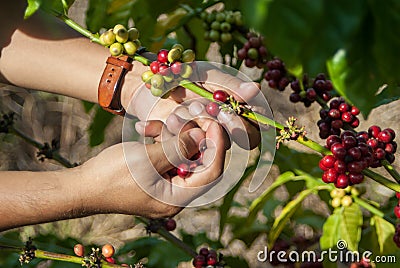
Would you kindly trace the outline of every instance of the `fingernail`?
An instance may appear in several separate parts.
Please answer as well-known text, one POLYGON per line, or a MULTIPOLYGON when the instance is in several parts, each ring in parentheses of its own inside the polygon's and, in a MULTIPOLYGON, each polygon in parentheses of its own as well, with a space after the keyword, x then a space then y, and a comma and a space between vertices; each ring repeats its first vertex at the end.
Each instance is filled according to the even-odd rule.
POLYGON ((202 104, 198 102, 194 102, 190 104, 189 108, 189 112, 194 116, 196 116, 200 114, 204 111, 204 107, 203 104, 202 104))
POLYGON ((144 135, 145 130, 146 129, 144 128, 148 126, 149 122, 140 121, 136 123, 135 126, 136 131, 141 135, 144 135))
POLYGON ((192 139, 197 145, 201 143, 201 142, 205 137, 204 132, 200 129, 198 128, 193 129, 189 130, 189 135, 192 139))

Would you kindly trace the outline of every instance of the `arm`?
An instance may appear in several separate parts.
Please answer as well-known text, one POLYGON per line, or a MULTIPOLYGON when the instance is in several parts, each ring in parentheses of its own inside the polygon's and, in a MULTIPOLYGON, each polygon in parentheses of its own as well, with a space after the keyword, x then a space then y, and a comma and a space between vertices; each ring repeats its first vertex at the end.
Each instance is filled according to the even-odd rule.
MULTIPOLYGON (((115 213, 144 216, 151 218, 161 218, 175 215, 186 205, 212 187, 214 181, 220 178, 223 171, 225 155, 224 146, 225 142, 222 128, 213 121, 201 128, 188 129, 176 136, 169 133, 163 132, 169 139, 154 144, 146 145, 135 142, 114 145, 104 150, 100 154, 78 167, 59 171, 39 172, 6 171, 0 172, 0 231, 27 225, 88 216, 96 214, 115 213), (170 161, 177 162, 183 157, 189 159, 198 152, 199 145, 205 138, 213 141, 204 152, 204 164, 198 172, 192 174, 189 178, 183 179, 178 176, 170 177, 169 172, 173 167, 170 161), (134 153, 125 153, 131 149, 134 153)), ((152 121, 144 130, 147 135, 159 140, 164 125, 159 121, 152 121)))
MULTIPOLYGON (((7 83, 26 88, 40 90, 70 96, 75 98, 97 103, 97 90, 99 81, 105 66, 105 62, 110 52, 100 45, 92 43, 86 38, 82 37, 52 16, 39 12, 27 20, 22 19, 26 1, 17 1, 17 3, 6 1, 0 12, 1 27, 0 44, 2 48, 0 60, 0 71, 3 83, 7 83), (11 11, 11 16, 3 13, 11 11)), ((122 102, 125 107, 134 92, 141 83, 141 74, 148 68, 138 62, 134 62, 133 70, 126 75, 122 91, 122 102)))

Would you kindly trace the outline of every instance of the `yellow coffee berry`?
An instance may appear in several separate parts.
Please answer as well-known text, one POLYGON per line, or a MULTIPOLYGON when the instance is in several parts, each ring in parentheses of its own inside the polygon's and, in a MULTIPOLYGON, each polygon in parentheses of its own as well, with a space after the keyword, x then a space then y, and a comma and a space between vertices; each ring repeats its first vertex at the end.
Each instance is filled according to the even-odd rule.
POLYGON ((182 51, 180 49, 174 48, 170 50, 168 54, 168 61, 171 63, 175 61, 180 59, 182 54, 182 51))
POLYGON ((138 39, 139 37, 139 32, 137 28, 131 28, 128 30, 129 40, 133 41, 138 39))
POLYGON ((147 70, 149 71, 144 72, 141 77, 143 82, 147 83, 147 82, 151 81, 150 80, 154 75, 154 74, 151 70, 147 70))
POLYGON ((180 50, 182 52, 184 49, 183 45, 182 45, 178 43, 179 44, 174 44, 171 49, 175 49, 175 48, 180 50))
POLYGON ((182 61, 185 62, 193 62, 195 59, 195 54, 193 50, 189 49, 185 50, 182 54, 182 61))
POLYGON ((108 46, 112 45, 115 41, 115 36, 113 32, 109 30, 109 31, 104 32, 100 37, 100 40, 104 46, 108 46))
POLYGON ((123 44, 125 50, 128 55, 134 55, 139 47, 138 48, 137 44, 131 41, 129 41, 123 44))
POLYGON ((183 64, 182 66, 182 70, 180 75, 181 77, 186 79, 190 77, 193 72, 193 71, 192 67, 188 64, 183 64))
POLYGON ((117 24, 117 26, 116 24, 112 30, 115 35, 116 35, 119 30, 122 29, 126 30, 125 26, 124 26, 121 24, 117 24))
POLYGON ((119 29, 116 35, 116 41, 120 43, 124 43, 127 42, 129 37, 128 32, 126 29, 122 28, 120 29, 119 29))
POLYGON ((110 46, 109 50, 111 54, 111 55, 116 56, 117 56, 121 55, 123 51, 123 47, 122 44, 118 43, 114 43, 110 46))

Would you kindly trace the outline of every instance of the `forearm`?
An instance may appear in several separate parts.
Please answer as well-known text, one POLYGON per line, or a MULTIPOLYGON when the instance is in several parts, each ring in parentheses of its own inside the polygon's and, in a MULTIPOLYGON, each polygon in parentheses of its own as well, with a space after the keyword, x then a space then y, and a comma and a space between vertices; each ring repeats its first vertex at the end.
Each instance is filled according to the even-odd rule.
MULTIPOLYGON (((97 88, 109 53, 108 49, 94 43, 72 31, 65 25, 61 24, 55 17, 43 13, 27 20, 16 21, 12 28, 9 37, 2 37, 9 41, 0 43, 7 44, 1 51, 0 64, 0 73, 3 78, 3 82, 31 89, 40 90, 65 95, 92 102, 97 102, 97 88)), ((133 71, 127 74, 122 91, 122 103, 126 105, 135 90, 140 84, 140 75, 146 67, 135 61, 133 71)))
POLYGON ((21 226, 65 219, 85 216, 89 214, 82 206, 85 197, 84 192, 86 185, 82 185, 82 176, 78 168, 60 171, 42 172, 30 172, 14 171, 0 172, 0 231, 21 226))

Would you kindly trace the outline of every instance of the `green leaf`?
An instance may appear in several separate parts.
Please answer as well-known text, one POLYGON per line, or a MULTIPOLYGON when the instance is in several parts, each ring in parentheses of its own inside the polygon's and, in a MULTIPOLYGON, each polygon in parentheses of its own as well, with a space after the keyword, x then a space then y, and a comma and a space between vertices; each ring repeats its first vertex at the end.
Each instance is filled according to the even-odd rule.
POLYGON ((336 246, 339 240, 344 240, 347 245, 347 250, 354 251, 358 250, 358 246, 361 236, 361 227, 363 222, 362 213, 358 205, 354 203, 348 207, 343 207, 335 209, 334 213, 328 218, 323 227, 323 234, 320 239, 320 243, 321 249, 327 249, 332 248, 336 246))
POLYGON ((27 0, 28 4, 28 5, 25 11, 24 18, 26 19, 33 15, 40 7, 41 3, 41 0, 27 0))
POLYGON ((396 245, 395 245, 393 240, 393 236, 395 232, 395 227, 390 223, 384 219, 380 217, 374 215, 371 219, 371 224, 374 228, 373 229, 377 239, 379 245, 379 249, 381 254, 386 254, 392 252, 395 247, 396 249, 396 245))
POLYGON ((316 190, 314 189, 308 189, 299 193, 299 194, 295 199, 290 201, 283 209, 281 213, 275 220, 271 230, 268 235, 268 243, 270 249, 273 245, 285 227, 287 223, 295 212, 300 206, 303 200, 308 196, 316 190))
POLYGON ((252 202, 249 208, 249 213, 246 222, 243 226, 248 226, 252 224, 255 220, 259 211, 263 208, 265 204, 272 196, 275 190, 280 186, 292 180, 296 177, 294 173, 289 171, 280 175, 271 186, 267 189, 257 198, 252 202))
POLYGON ((339 94, 345 97, 348 102, 349 100, 347 99, 346 92, 346 87, 345 82, 346 78, 348 75, 348 66, 346 56, 346 51, 342 49, 341 49, 337 51, 337 52, 333 57, 328 60, 327 61, 327 65, 328 73, 332 82, 333 82, 334 87, 339 94))
POLYGON ((361 228, 363 221, 362 213, 360 208, 358 204, 354 203, 348 207, 344 207, 340 225, 340 239, 347 241, 347 249, 351 251, 357 251, 359 242, 361 237, 361 233, 362 229, 361 228))
POLYGON ((89 132, 89 143, 91 147, 92 147, 96 146, 100 144, 104 141, 104 137, 105 131, 106 128, 114 117, 114 115, 102 109, 98 106, 97 105, 97 109, 95 115, 91 124, 88 130, 89 132))
POLYGON ((320 239, 320 246, 322 250, 330 249, 335 247, 337 242, 339 239, 339 232, 341 217, 341 209, 339 208, 335 209, 334 213, 328 217, 328 218, 323 226, 323 231, 322 235, 320 239))
POLYGON ((95 108, 95 103, 86 101, 82 101, 82 104, 86 113, 90 112, 90 111, 94 106, 95 108))

